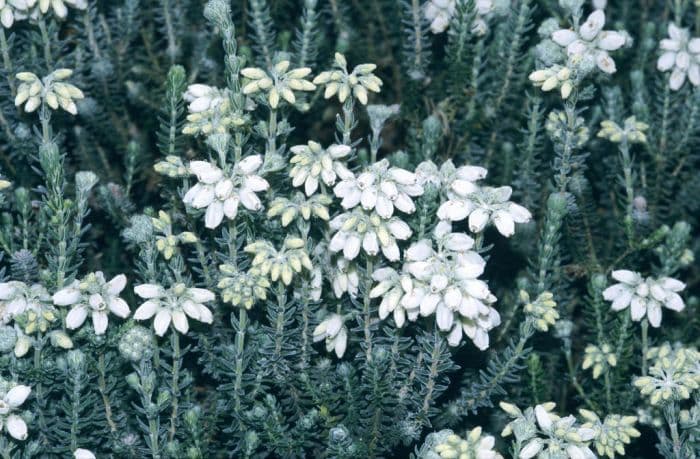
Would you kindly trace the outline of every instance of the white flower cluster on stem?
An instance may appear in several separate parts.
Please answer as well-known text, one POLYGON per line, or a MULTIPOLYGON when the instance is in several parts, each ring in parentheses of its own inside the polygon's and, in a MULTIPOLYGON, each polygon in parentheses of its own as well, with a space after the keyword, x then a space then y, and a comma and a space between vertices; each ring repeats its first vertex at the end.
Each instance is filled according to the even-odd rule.
POLYGON ((662 53, 657 62, 657 67, 659 71, 664 72, 672 71, 669 80, 669 86, 671 90, 677 91, 682 87, 687 78, 694 87, 700 86, 700 38, 690 38, 690 30, 678 27, 675 23, 670 23, 668 27, 668 33, 669 37, 660 41, 660 48, 662 53))
POLYGON ((451 232, 451 225, 443 221, 436 229, 437 251, 433 247, 433 241, 422 239, 408 248, 401 273, 390 267, 378 268, 372 275, 378 283, 370 293, 371 298, 383 297, 379 309, 379 315, 382 320, 392 313, 397 326, 402 327, 407 319, 414 322, 419 316, 426 317, 434 315, 438 329, 449 333, 447 339, 450 345, 457 346, 465 334, 481 351, 489 347, 489 331, 500 324, 500 314, 491 306, 497 298, 491 293, 486 283, 478 278, 483 272, 486 261, 473 249, 474 240, 465 234, 451 232))
POLYGON ((210 325, 213 321, 212 312, 203 304, 215 300, 215 295, 211 291, 200 288, 188 288, 184 283, 178 283, 168 288, 155 284, 141 284, 134 288, 135 293, 142 298, 147 300, 136 309, 134 316, 134 320, 147 320, 155 316, 153 323, 154 329, 158 336, 163 336, 172 322, 175 330, 183 334, 187 333, 189 329, 188 317, 210 325))
POLYGON ((205 219, 205 227, 212 229, 218 227, 221 223, 224 216, 231 220, 235 219, 238 211, 239 203, 251 211, 257 211, 262 209, 262 204, 256 193, 269 189, 269 183, 264 179, 256 174, 263 161, 261 155, 253 155, 245 158, 229 170, 223 170, 208 161, 192 161, 189 166, 190 173, 197 175, 198 183, 189 189, 183 199, 184 203, 196 209, 206 208, 205 219))
POLYGON ((604 299, 612 302, 612 309, 617 312, 629 307, 632 320, 640 321, 646 316, 651 327, 659 327, 662 319, 662 306, 677 312, 682 311, 685 307, 683 300, 678 293, 684 290, 685 286, 683 282, 668 277, 654 278, 650 277, 644 278, 638 273, 627 270, 617 270, 612 272, 612 277, 619 282, 607 288, 603 293, 604 299))

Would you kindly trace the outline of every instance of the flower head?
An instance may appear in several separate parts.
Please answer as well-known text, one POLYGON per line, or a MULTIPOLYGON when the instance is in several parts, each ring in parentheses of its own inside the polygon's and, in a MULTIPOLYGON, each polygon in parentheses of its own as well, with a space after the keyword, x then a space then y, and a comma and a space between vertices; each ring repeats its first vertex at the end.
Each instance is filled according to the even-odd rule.
POLYGON ((623 456, 625 455, 624 445, 631 443, 632 438, 639 437, 641 434, 634 426, 637 420, 635 416, 623 416, 615 414, 608 415, 603 422, 593 411, 582 409, 578 411, 587 422, 582 427, 590 428, 596 431, 596 436, 593 444, 599 456, 606 456, 610 459, 614 459, 616 454, 623 456))
POLYGON ((331 314, 322 321, 313 331, 313 341, 317 342, 325 340, 326 348, 328 352, 334 351, 338 358, 342 358, 346 350, 348 333, 343 317, 338 314, 331 314))
MULTIPOLYGON (((429 0, 424 7, 424 13, 425 17, 430 23, 430 28, 432 33, 437 34, 444 32, 449 25, 456 11, 456 0, 429 0)), ((487 26, 483 18, 493 10, 494 0, 475 0, 476 15, 471 31, 477 35, 484 35, 487 31, 487 26)))
POLYGON ((24 110, 28 113, 35 111, 42 103, 46 103, 51 109, 56 110, 60 108, 76 116, 77 112, 77 107, 74 101, 84 99, 84 94, 80 89, 73 85, 64 81, 72 75, 73 71, 69 69, 58 69, 41 79, 33 73, 29 72, 20 72, 15 76, 21 82, 17 89, 17 94, 14 102, 16 106, 24 105, 24 110))
POLYGON ((351 211, 343 213, 330 220, 330 226, 335 232, 329 244, 329 248, 331 252, 343 251, 343 256, 350 261, 356 258, 361 248, 370 256, 375 256, 381 251, 388 260, 395 261, 400 259, 400 252, 396 240, 406 240, 411 236, 412 232, 409 226, 397 217, 393 217, 387 220, 383 219, 375 212, 370 213, 357 208, 351 211))
POLYGON ((334 191, 337 197, 342 198, 341 204, 344 209, 351 209, 360 204, 364 210, 375 210, 378 215, 386 219, 390 218, 396 209, 409 214, 416 210, 412 198, 423 194, 423 188, 419 185, 415 174, 404 169, 390 166, 388 160, 384 159, 372 165, 356 177, 352 174, 347 175, 335 186, 334 191))
POLYGON ((617 364, 617 358, 609 344, 605 343, 600 346, 594 345, 587 345, 584 351, 584 359, 581 367, 585 370, 592 367, 593 374, 593 378, 596 379, 609 367, 615 367, 617 364))
POLYGON ((659 327, 662 319, 662 306, 680 313, 686 306, 678 293, 685 288, 685 284, 675 279, 667 277, 656 279, 649 277, 645 279, 638 273, 626 270, 618 270, 612 272, 612 277, 619 282, 607 288, 603 293, 604 299, 612 302, 612 310, 619 311, 629 307, 633 321, 640 321, 646 316, 653 327, 659 327))
POLYGON ((231 127, 245 125, 245 118, 240 114, 235 112, 231 106, 229 89, 222 89, 202 84, 194 84, 189 86, 183 96, 184 100, 189 102, 187 121, 184 126, 182 132, 191 135, 203 134, 208 135, 217 133, 222 134, 227 133, 231 127))
POLYGON ((191 232, 185 232, 175 235, 172 230, 172 222, 170 216, 165 212, 160 210, 157 217, 152 217, 152 223, 154 228, 159 235, 156 238, 156 248, 162 253, 164 258, 168 260, 176 253, 178 252, 179 244, 184 243, 192 243, 197 242, 197 238, 195 234, 191 232))
POLYGON ((167 330, 171 322, 176 330, 185 335, 189 329, 188 317, 209 324, 213 321, 212 312, 203 304, 215 300, 215 295, 211 291, 200 288, 188 288, 184 283, 177 283, 168 288, 155 284, 141 284, 134 288, 135 293, 142 298, 148 300, 137 308, 134 314, 134 320, 147 320, 155 316, 153 324, 157 336, 163 336, 167 330))
POLYGON ((293 166, 290 171, 290 176, 293 180, 293 186, 298 187, 303 184, 306 195, 310 196, 317 191, 320 180, 328 186, 333 186, 338 176, 342 178, 352 177, 352 174, 340 160, 350 154, 351 148, 346 145, 332 145, 325 149, 317 142, 309 141, 307 145, 298 145, 291 147, 292 156, 290 162, 293 166))
POLYGON ((316 195, 306 199, 302 193, 297 192, 289 199, 285 197, 279 197, 274 199, 270 204, 267 214, 268 217, 280 217, 283 228, 288 226, 291 222, 300 217, 306 221, 310 220, 312 215, 325 221, 329 220, 330 216, 328 206, 332 203, 332 199, 327 195, 322 194, 316 195))
POLYGON ((586 59, 593 59, 600 70, 606 73, 611 74, 616 72, 616 65, 608 52, 620 49, 627 41, 627 35, 621 32, 603 30, 606 20, 604 11, 599 9, 589 15, 587 19, 577 30, 563 29, 555 31, 552 35, 552 40, 566 49, 572 63, 586 59))
POLYGON ((530 297, 526 291, 520 291, 521 300, 525 303, 524 310, 526 314, 533 318, 535 328, 546 333, 551 325, 555 325, 560 316, 557 310, 557 305, 553 298, 553 293, 546 291, 540 294, 534 301, 530 301, 530 297))
POLYGON ((307 67, 298 68, 289 70, 290 64, 289 60, 283 60, 274 65, 269 71, 254 67, 241 69, 241 73, 245 78, 249 80, 242 88, 242 92, 247 95, 259 92, 267 92, 267 101, 272 109, 276 109, 279 105, 280 97, 292 105, 296 103, 296 97, 293 91, 311 91, 315 90, 316 86, 305 78, 311 73, 311 69, 307 67))
POLYGON ((212 229, 218 227, 225 216, 231 220, 235 219, 238 211, 239 203, 251 211, 257 211, 262 208, 262 204, 256 193, 269 189, 269 183, 264 179, 256 174, 263 161, 261 155, 251 155, 242 160, 229 170, 224 171, 212 163, 204 161, 192 161, 189 166, 190 172, 197 176, 198 183, 189 189, 183 198, 184 203, 196 209, 206 208, 205 219, 205 226, 212 229))
POLYGON ((338 100, 343 104, 350 94, 362 104, 366 105, 368 101, 368 91, 379 93, 383 82, 376 76, 373 73, 376 68, 376 64, 363 64, 357 65, 349 74, 347 68, 347 62, 344 56, 339 53, 335 53, 335 70, 325 71, 316 76, 313 81, 315 85, 325 85, 324 98, 329 99, 337 94, 338 100))
POLYGON ((633 384, 639 389, 642 395, 649 396, 652 405, 657 405, 661 403, 667 403, 674 400, 682 400, 689 399, 692 393, 700 389, 700 353, 695 347, 687 347, 673 348, 667 343, 657 348, 651 348, 646 356, 652 359, 654 363, 649 369, 648 376, 637 377, 633 384))
POLYGON ((264 240, 260 240, 247 245, 244 250, 246 252, 254 255, 252 262, 251 272, 256 275, 263 276, 269 276, 273 282, 280 280, 286 285, 290 284, 293 278, 294 273, 301 273, 303 268, 311 271, 313 267, 304 243, 303 239, 295 237, 286 237, 280 250, 276 249, 271 242, 264 240))
POLYGON ((23 418, 17 414, 18 409, 25 401, 31 392, 31 387, 0 379, 0 430, 4 429, 10 436, 17 440, 24 440, 28 437, 27 426, 23 418))
POLYGON ((105 333, 108 323, 108 312, 111 312, 119 317, 124 318, 128 317, 130 313, 128 305, 119 295, 126 285, 126 277, 122 274, 116 276, 107 283, 102 271, 90 274, 81 280, 75 281, 67 287, 56 292, 53 296, 53 303, 60 306, 73 306, 66 317, 66 328, 75 329, 83 325, 88 315, 91 315, 94 330, 96 335, 101 335, 105 333))
POLYGON ((535 86, 540 87, 543 91, 547 92, 557 88, 560 89, 562 99, 567 99, 570 95, 573 89, 573 84, 571 81, 571 72, 569 68, 559 65, 553 65, 552 67, 532 72, 529 76, 530 81, 532 81, 535 86))
POLYGON ((450 430, 444 430, 429 434, 419 456, 420 458, 425 459, 459 458, 462 459, 503 459, 503 456, 498 453, 494 448, 496 439, 492 436, 483 434, 481 427, 477 427, 466 433, 464 439, 450 430))
POLYGON ((700 86, 700 38, 691 38, 689 29, 681 28, 670 22, 668 29, 669 38, 661 40, 660 47, 662 53, 657 62, 657 69, 662 72, 666 72, 671 71, 669 82, 669 87, 675 91, 680 89, 687 78, 693 86, 700 86))
POLYGON ((0 284, 0 322, 5 324, 13 320, 19 325, 25 334, 33 334, 37 332, 46 332, 51 324, 55 322, 57 318, 56 311, 51 302, 51 297, 46 288, 39 284, 28 285, 19 281, 12 281, 0 284))
POLYGON ((340 299, 345 292, 352 298, 357 296, 359 289, 359 275, 355 263, 339 256, 336 261, 336 265, 334 273, 332 277, 333 281, 332 283, 335 296, 340 299))
POLYGON ((610 120, 601 121, 601 129, 597 135, 601 138, 607 139, 614 143, 626 142, 631 143, 646 143, 647 138, 645 132, 649 126, 645 123, 637 121, 635 117, 633 116, 626 119, 624 124, 624 128, 619 126, 618 124, 610 120))
POLYGON ((221 294, 224 302, 230 303, 234 306, 242 306, 249 311, 257 300, 265 300, 267 289, 270 285, 267 277, 257 272, 257 270, 241 271, 232 265, 228 264, 223 264, 219 268, 221 275, 217 287, 222 290, 221 294))

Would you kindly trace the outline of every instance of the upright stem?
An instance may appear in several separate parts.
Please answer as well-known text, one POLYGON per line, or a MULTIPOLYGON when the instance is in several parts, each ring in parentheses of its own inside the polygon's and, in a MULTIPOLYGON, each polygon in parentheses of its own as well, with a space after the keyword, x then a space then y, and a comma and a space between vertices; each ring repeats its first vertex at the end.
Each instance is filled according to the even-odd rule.
POLYGON ((179 333, 174 329, 172 329, 172 336, 171 341, 173 354, 172 375, 171 389, 172 403, 172 409, 170 423, 169 440, 171 443, 174 439, 177 425, 178 411, 178 399, 180 391, 179 388, 179 375, 181 354, 179 338, 179 333))
POLYGON ((349 96, 343 105, 343 145, 351 145, 351 132, 353 127, 354 121, 354 116, 353 112, 354 106, 354 100, 352 96, 349 96))
POLYGON ((369 363, 372 359, 372 348, 371 325, 370 305, 371 299, 369 295, 372 285, 373 262, 371 257, 367 255, 366 266, 366 280, 367 284, 365 289, 363 309, 364 327, 364 331, 366 359, 369 363))
POLYGON ((16 90, 14 82, 14 71, 11 59, 9 53, 9 48, 5 34, 5 30, 4 27, 0 27, 0 50, 2 54, 3 64, 5 70, 7 75, 7 79, 10 90, 13 97, 16 95, 16 90))
POLYGON ((99 377, 98 379, 99 389, 102 399, 105 411, 105 416, 111 432, 114 433, 117 431, 117 427, 112 418, 112 413, 111 402, 110 402, 106 384, 106 377, 105 358, 104 351, 101 351, 98 357, 98 369, 99 377))
POLYGON ((277 132, 277 110, 271 108, 269 116, 268 131, 267 146, 265 156, 266 160, 272 156, 276 154, 277 150, 276 142, 277 132))
POLYGON ((240 391, 242 383, 243 369, 243 355, 245 339, 245 333, 247 325, 247 312, 244 307, 240 307, 239 312, 238 329, 235 340, 236 350, 236 372, 234 388, 234 410, 237 414, 240 409, 241 403, 240 391))
POLYGON ((623 140, 620 145, 620 151, 622 158, 622 163, 624 175, 624 184, 627 201, 626 206, 625 227, 627 234, 629 244, 632 245, 634 240, 633 215, 634 193, 632 171, 632 163, 629 152, 629 146, 627 141, 623 140))
POLYGON ((648 341, 648 321, 645 317, 641 323, 642 339, 642 374, 644 377, 647 373, 647 363, 648 341))
POLYGON ((51 52, 51 45, 45 21, 42 15, 38 22, 42 38, 43 44, 44 59, 46 63, 47 69, 48 71, 52 71, 53 65, 53 60, 51 52))

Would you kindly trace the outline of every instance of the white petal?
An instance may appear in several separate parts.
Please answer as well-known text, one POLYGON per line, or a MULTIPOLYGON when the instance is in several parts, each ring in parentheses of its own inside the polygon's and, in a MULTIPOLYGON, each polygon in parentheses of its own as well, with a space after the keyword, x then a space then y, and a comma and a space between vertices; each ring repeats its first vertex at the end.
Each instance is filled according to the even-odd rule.
POLYGON ((246 188, 240 189, 239 195, 240 201, 243 206, 250 210, 256 211, 262 209, 262 204, 260 200, 255 193, 250 190, 246 188))
POLYGON ((482 232, 489 220, 490 215, 488 211, 482 208, 476 208, 469 216, 469 228, 472 233, 477 233, 482 232))
POLYGON ((356 234, 352 234, 347 237, 343 250, 343 254, 346 259, 351 260, 355 258, 359 253, 361 243, 360 238, 356 234))
POLYGON ((108 315, 104 312, 93 312, 92 315, 93 328, 94 328, 96 335, 101 335, 105 333, 108 323, 108 315))
POLYGON ((70 310, 66 317, 66 327, 69 329, 75 329, 81 326, 85 322, 87 315, 87 310, 84 306, 80 305, 75 307, 70 310))
POLYGON ((578 37, 575 31, 568 29, 561 29, 552 33, 552 40, 559 45, 563 47, 567 46, 577 39, 578 37))
POLYGON ((246 175, 249 175, 257 171, 262 164, 263 163, 263 159, 261 155, 253 155, 245 158, 241 160, 238 164, 239 169, 246 175))
POLYGON ((173 311, 172 316, 173 325, 177 331, 183 334, 187 334, 189 328, 188 323, 187 317, 183 311, 173 311))
POLYGON ((542 442, 539 438, 535 438, 528 443, 519 453, 519 459, 530 459, 534 457, 539 453, 542 448, 542 442))
POLYGON ((198 304, 199 316, 199 321, 205 323, 209 324, 213 323, 213 315, 210 309, 205 306, 200 304, 199 306, 198 304))
POLYGON ((454 322, 454 314, 444 303, 440 303, 437 308, 436 313, 436 321, 439 329, 443 331, 447 331, 451 329, 454 322))
POLYGON ((463 333, 462 330, 462 326, 456 323, 450 332, 447 337, 448 344, 453 347, 458 346, 461 341, 463 333))
POLYGON ((135 287, 134 290, 135 293, 142 298, 146 299, 157 298, 163 295, 163 289, 160 285, 154 284, 142 284, 135 287))
POLYGON ((630 307, 632 320, 639 321, 643 318, 647 311, 647 304, 645 300, 636 296, 634 296, 631 301, 631 305, 630 307))
POLYGON ((653 327, 658 328, 660 325, 662 317, 662 312, 660 304, 655 301, 651 301, 647 308, 647 315, 649 323, 653 327))
POLYGON ((552 426, 552 420, 549 414, 542 405, 537 405, 534 410, 537 421, 541 429, 546 432, 550 430, 552 426))
POLYGON ((676 91, 680 89, 685 81, 686 77, 686 71, 676 68, 673 71, 669 80, 669 85, 670 89, 676 91))
POLYGON ((670 292, 666 298, 664 304, 665 307, 672 310, 680 312, 685 308, 684 300, 678 294, 674 292, 670 292))
POLYGON ((134 314, 134 320, 146 320, 152 317, 156 312, 158 308, 158 302, 156 301, 150 300, 145 302, 138 308, 136 310, 134 314))
POLYGON ((212 229, 218 227, 221 223, 224 217, 223 204, 221 201, 214 201, 209 205, 205 214, 205 227, 212 229))
POLYGON ((122 299, 117 297, 110 300, 108 306, 111 311, 116 315, 121 318, 125 318, 129 316, 130 312, 129 308, 126 302, 122 299))
POLYGON ((81 294, 79 290, 75 288, 70 287, 60 290, 53 295, 53 300, 54 304, 61 306, 65 306, 74 304, 80 300, 81 294))
POLYGON ((674 67, 675 63, 676 53, 669 51, 671 52, 666 52, 662 54, 659 58, 657 62, 657 69, 663 72, 667 71, 674 67))
POLYGON ((214 184, 220 180, 223 176, 223 172, 216 166, 206 161, 191 161, 189 165, 190 171, 195 174, 200 182, 207 184, 214 184))
POLYGON ((116 276, 111 280, 107 284, 107 292, 112 295, 117 295, 125 288, 127 280, 125 274, 121 274, 116 276))
POLYGON ((493 218, 494 223, 498 230, 503 236, 508 237, 512 236, 514 233, 514 221, 511 215, 504 211, 497 211, 493 218))
POLYGON ((586 21, 580 28, 580 34, 583 39, 589 41, 593 40, 600 32, 605 24, 605 13, 601 10, 597 10, 590 14, 586 21))
POLYGON ((27 427, 25 421, 18 416, 13 414, 10 414, 6 422, 6 428, 9 434, 14 438, 18 440, 24 440, 28 437, 27 427))
POLYGON ((635 272, 628 270, 614 270, 611 275, 614 279, 618 281, 632 286, 636 286, 641 280, 641 278, 639 274, 635 272))
POLYGON ((8 391, 5 397, 5 400, 10 407, 11 408, 16 408, 22 405, 25 401, 31 392, 31 387, 24 385, 17 385, 8 391))
POLYGON ((598 43, 598 48, 608 51, 612 51, 616 50, 620 48, 625 44, 626 40, 625 35, 618 32, 612 31, 605 31, 600 34, 600 40, 598 43))
POLYGON ((596 56, 596 63, 599 69, 606 73, 611 74, 615 73, 617 69, 616 70, 616 65, 613 59, 604 51, 599 51, 596 56))
POLYGON ((158 336, 163 336, 167 330, 170 324, 171 319, 171 315, 169 311, 165 310, 162 310, 157 313, 153 323, 155 331, 158 336))
POLYGON ((86 449, 80 448, 79 448, 74 451, 74 459, 96 459, 96 456, 90 451, 86 449))

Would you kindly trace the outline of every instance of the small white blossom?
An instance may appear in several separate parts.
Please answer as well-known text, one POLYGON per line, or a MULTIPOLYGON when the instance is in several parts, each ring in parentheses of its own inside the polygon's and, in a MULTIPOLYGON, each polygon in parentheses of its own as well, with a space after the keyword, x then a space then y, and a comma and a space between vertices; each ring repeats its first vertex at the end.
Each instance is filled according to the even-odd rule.
POLYGON ((577 30, 561 29, 552 33, 552 40, 566 49, 569 56, 579 59, 589 57, 593 58, 598 68, 606 73, 611 74, 616 72, 616 65, 608 52, 617 50, 624 46, 627 40, 627 36, 623 32, 603 30, 606 20, 604 11, 599 9, 589 15, 587 19, 577 30))
POLYGON ((452 183, 452 192, 449 200, 442 204, 438 210, 438 217, 443 220, 460 221, 468 218, 469 228, 473 233, 480 233, 489 223, 493 223, 502 235, 508 237, 512 236, 515 231, 515 223, 527 223, 532 217, 530 212, 525 208, 508 200, 512 193, 512 188, 508 186, 495 188, 491 187, 479 187, 470 181, 459 178, 452 183))
POLYGON ((293 186, 299 187, 303 184, 306 195, 310 196, 317 191, 320 180, 328 186, 333 186, 338 176, 342 178, 352 177, 352 173, 347 168, 339 159, 347 157, 351 151, 351 146, 334 144, 325 149, 317 142, 309 141, 307 145, 297 145, 290 148, 293 155, 289 162, 293 165, 289 174, 292 179, 293 186))
POLYGON ((667 277, 656 279, 649 277, 645 279, 638 273, 627 270, 618 270, 612 272, 612 277, 619 282, 607 288, 603 293, 604 299, 612 302, 612 309, 617 312, 629 307, 632 320, 640 321, 646 316, 653 327, 659 327, 662 319, 662 306, 680 313, 686 306, 678 293, 685 288, 685 284, 675 279, 667 277))
MULTIPOLYGON (((429 0, 424 7, 424 14, 426 18, 430 23, 430 28, 432 33, 437 34, 444 32, 449 25, 456 11, 456 0, 429 0)), ((476 16, 471 30, 477 35, 484 35, 488 29, 484 17, 493 10, 493 0, 475 0, 476 16)))
POLYGON ((36 0, 0 0, 0 22, 4 28, 11 28, 15 21, 23 19, 27 17, 29 8, 31 8, 36 2, 36 0))
POLYGON ((182 130, 183 134, 195 135, 200 133, 206 135, 227 133, 230 128, 243 125, 246 121, 241 115, 234 112, 231 106, 229 89, 222 89, 202 84, 194 84, 189 86, 183 96, 184 100, 189 102, 187 120, 182 130))
POLYGON ((39 0, 39 10, 42 14, 46 14, 51 8, 56 16, 63 19, 67 16, 69 6, 80 10, 84 10, 87 8, 88 4, 87 0, 39 0))
POLYGON ((423 187, 419 185, 415 174, 407 170, 395 167, 390 167, 388 160, 384 159, 369 167, 356 177, 351 174, 347 176, 335 186, 334 191, 337 197, 342 198, 341 204, 344 209, 351 209, 360 204, 365 211, 374 209, 380 217, 387 219, 392 216, 395 208, 405 213, 411 214, 416 210, 412 198, 423 194, 423 187))
POLYGON ((346 59, 341 53, 335 53, 335 66, 337 70, 325 71, 316 76, 313 82, 318 85, 325 85, 324 98, 329 99, 337 94, 338 100, 343 104, 350 94, 362 104, 366 105, 368 101, 368 91, 379 93, 383 82, 372 73, 376 68, 376 64, 361 64, 356 66, 351 73, 348 73, 346 59))
POLYGON ((669 87, 675 91, 679 90, 683 85, 687 77, 691 84, 696 87, 700 85, 700 38, 691 38, 690 33, 688 29, 678 27, 674 23, 670 23, 668 27, 669 38, 661 40, 660 45, 662 53, 657 62, 658 71, 665 72, 671 71, 669 82, 669 87))
POLYGON ((466 459, 503 459, 503 456, 494 449, 495 445, 495 438, 491 435, 482 434, 482 427, 477 427, 467 432, 463 438, 455 434, 450 430, 444 430, 429 434, 419 456, 424 459, 453 458, 466 459))
POLYGON ((290 284, 295 273, 300 274, 303 268, 309 271, 313 271, 313 266, 305 246, 304 240, 297 237, 286 237, 280 250, 277 250, 272 243, 266 240, 258 240, 246 246, 244 250, 247 253, 253 254, 251 273, 261 276, 269 276, 273 282, 280 280, 286 285, 290 284))
POLYGON ((81 448, 79 448, 74 451, 73 456, 74 454, 74 459, 96 459, 96 456, 89 450, 81 448))
POLYGON ((140 305, 134 314, 134 320, 147 320, 155 316, 153 324, 157 336, 163 336, 167 330, 171 322, 176 330, 185 335, 189 329, 188 317, 210 325, 213 321, 212 312, 203 304, 215 300, 215 295, 211 291, 200 288, 188 288, 184 283, 178 283, 167 289, 157 284, 142 284, 133 288, 136 294, 147 301, 140 305))
POLYGON ((256 173, 263 161, 261 155, 253 155, 245 158, 229 171, 224 171, 212 163, 204 161, 192 161, 189 166, 190 172, 197 176, 198 183, 189 189, 183 198, 184 203, 196 209, 206 208, 205 219, 205 227, 212 229, 218 227, 221 223, 224 216, 231 220, 235 219, 238 211, 239 203, 251 211, 257 211, 262 208, 262 204, 256 193, 269 189, 269 183, 256 173))
POLYGON ((66 328, 75 329, 83 325, 88 315, 91 315, 94 330, 96 335, 104 334, 108 325, 108 312, 111 312, 121 318, 129 317, 130 311, 128 305, 119 295, 126 286, 126 276, 122 274, 116 276, 107 282, 102 271, 90 274, 80 281, 75 281, 67 287, 58 291, 53 296, 53 303, 60 306, 73 306, 66 317, 66 328))
POLYGON ((570 95, 573 89, 573 84, 571 81, 571 72, 569 68, 559 65, 555 65, 549 68, 532 72, 529 76, 530 81, 532 81, 535 86, 540 87, 543 91, 547 92, 560 87, 560 89, 562 99, 567 99, 570 95))
POLYGON ((359 208, 339 215, 330 221, 330 226, 335 232, 329 244, 329 249, 334 253, 342 250, 345 258, 351 261, 358 256, 361 247, 369 256, 375 256, 381 251, 388 260, 395 261, 400 260, 400 251, 396 240, 406 240, 411 236, 412 232, 409 226, 404 222, 396 217, 385 220, 375 213, 368 213, 359 208))
POLYGON ((344 293, 348 293, 351 298, 355 298, 357 296, 359 289, 359 275, 355 264, 342 257, 339 257, 336 262, 336 267, 333 276, 333 280, 332 282, 334 293, 337 298, 341 298, 344 293))
POLYGON ((56 110, 60 108, 76 116, 77 112, 77 107, 74 101, 84 99, 84 94, 80 89, 73 85, 64 81, 72 75, 73 71, 69 69, 58 69, 41 79, 33 73, 29 72, 20 72, 15 76, 21 82, 17 89, 17 94, 14 101, 16 106, 24 105, 24 110, 28 113, 35 111, 44 101, 51 109, 56 110))
POLYGON ((296 103, 296 97, 293 91, 311 91, 315 90, 316 86, 305 78, 311 73, 311 69, 306 67, 289 70, 290 62, 286 60, 283 60, 274 65, 268 72, 259 68, 245 68, 241 70, 241 74, 250 81, 245 84, 242 88, 242 92, 247 95, 254 94, 261 91, 267 92, 267 101, 272 109, 276 109, 279 105, 280 97, 290 104, 296 103))
POLYGON ((337 357, 341 359, 344 354, 347 346, 348 331, 340 314, 331 314, 316 327, 313 332, 313 341, 317 342, 325 340, 326 348, 328 352, 334 351, 337 357))
POLYGON ((325 221, 329 220, 330 216, 328 207, 332 202, 332 198, 324 194, 318 194, 307 199, 302 192, 297 192, 292 195, 290 199, 286 197, 276 197, 270 204, 267 214, 268 217, 275 217, 279 216, 283 227, 287 227, 290 223, 299 217, 305 221, 308 221, 312 215, 325 221))
POLYGON ((39 284, 28 285, 19 281, 11 281, 4 283, 0 283, 0 324, 6 324, 13 320, 19 325, 25 334, 32 334, 38 331, 45 333, 51 324, 56 321, 56 311, 51 302, 51 296, 43 285, 39 284))
POLYGON ((16 413, 18 409, 25 401, 31 392, 31 388, 25 385, 21 385, 0 380, 0 430, 4 429, 10 436, 17 440, 25 440, 28 435, 26 422, 16 413))

